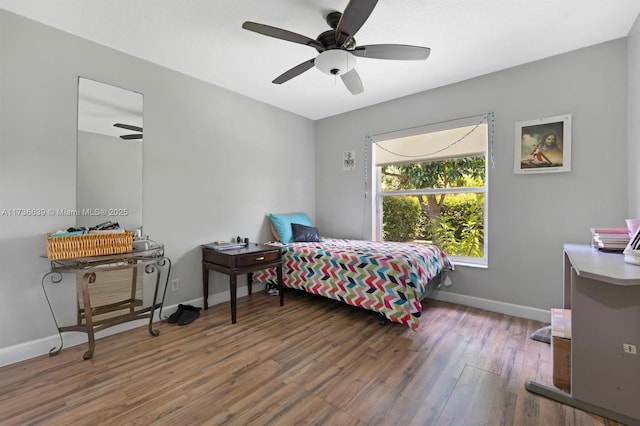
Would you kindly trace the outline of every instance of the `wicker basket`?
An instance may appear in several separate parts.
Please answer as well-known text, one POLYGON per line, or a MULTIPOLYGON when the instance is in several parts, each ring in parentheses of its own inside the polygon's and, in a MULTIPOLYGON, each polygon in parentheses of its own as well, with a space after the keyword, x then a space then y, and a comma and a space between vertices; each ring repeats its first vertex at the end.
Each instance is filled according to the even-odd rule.
POLYGON ((98 256, 131 252, 133 247, 133 232, 129 231, 122 233, 111 233, 89 234, 69 236, 53 237, 50 234, 46 236, 47 254, 49 260, 57 260, 98 256))

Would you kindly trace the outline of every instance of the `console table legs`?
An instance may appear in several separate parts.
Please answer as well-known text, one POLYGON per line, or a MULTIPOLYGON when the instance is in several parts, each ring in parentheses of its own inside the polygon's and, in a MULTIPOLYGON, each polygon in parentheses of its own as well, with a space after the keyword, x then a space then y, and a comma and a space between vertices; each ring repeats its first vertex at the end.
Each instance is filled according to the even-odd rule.
POLYGON ((167 289, 167 285, 171 270, 171 260, 165 257, 156 255, 145 257, 127 253, 119 256, 108 256, 102 263, 99 259, 95 264, 75 263, 71 259, 69 265, 62 263, 52 264, 52 270, 44 275, 42 279, 42 287, 60 338, 60 347, 51 349, 48 354, 52 356, 60 352, 64 344, 61 333, 70 331, 83 332, 87 334, 88 349, 83 353, 83 359, 87 360, 92 358, 95 350, 95 333, 102 330, 128 321, 149 318, 148 330, 151 336, 159 336, 159 330, 153 328, 153 321, 156 309, 160 308, 160 318, 162 314, 162 309, 167 289), (82 308, 77 298, 77 324, 69 326, 59 326, 45 287, 45 279, 49 277, 54 285, 63 282, 62 272, 77 274, 81 293, 82 308), (131 285, 131 298, 114 303, 91 307, 90 284, 96 283, 97 273, 116 269, 133 269, 133 275, 131 285), (138 285, 137 278, 137 271, 140 266, 144 266, 144 272, 148 274, 156 274, 153 298, 150 307, 139 309, 134 308, 143 304, 142 300, 135 299, 136 290, 138 285), (100 315, 124 310, 126 308, 128 312, 102 319, 100 315), (166 269, 166 276, 163 288, 160 289, 163 273, 166 269), (126 258, 133 255, 132 259, 126 258))
POLYGON ((532 381, 527 381, 525 384, 525 388, 529 391, 569 406, 607 418, 626 425, 640 425, 640 420, 631 418, 622 414, 616 413, 611 411, 573 398, 570 394, 532 381))
POLYGON ((95 340, 91 307, 88 284, 90 283, 94 283, 96 279, 96 275, 94 272, 91 272, 83 274, 81 282, 81 289, 83 300, 84 313, 86 330, 88 338, 88 350, 84 353, 83 358, 84 360, 90 359, 93 355, 95 347, 95 340))
MULTIPOLYGON (((163 257, 157 261, 157 264, 150 264, 145 267, 145 272, 149 274, 156 272, 156 280, 153 299, 150 309, 149 318, 148 330, 150 334, 155 337, 159 335, 160 333, 158 329, 153 329, 153 322, 155 310, 158 305, 157 301, 160 285, 162 272, 162 268, 167 268, 166 278, 161 300, 159 304, 160 309, 159 316, 161 319, 162 315, 162 310, 165 298, 172 265, 170 258, 163 257)), ((134 281, 134 287, 135 285, 135 279, 134 281)), ((132 294, 132 300, 134 297, 132 294)))

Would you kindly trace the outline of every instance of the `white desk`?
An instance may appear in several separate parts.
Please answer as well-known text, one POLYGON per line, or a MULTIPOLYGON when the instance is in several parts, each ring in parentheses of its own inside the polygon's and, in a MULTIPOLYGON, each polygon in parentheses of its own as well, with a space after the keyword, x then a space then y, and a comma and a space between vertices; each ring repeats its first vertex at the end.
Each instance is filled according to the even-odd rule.
POLYGON ((564 308, 572 310, 571 369, 571 394, 530 381, 525 386, 530 391, 586 411, 629 425, 640 425, 640 266, 626 263, 622 254, 600 252, 587 245, 566 244, 564 248, 564 308), (636 345, 639 354, 633 355, 623 352, 623 343, 636 345))

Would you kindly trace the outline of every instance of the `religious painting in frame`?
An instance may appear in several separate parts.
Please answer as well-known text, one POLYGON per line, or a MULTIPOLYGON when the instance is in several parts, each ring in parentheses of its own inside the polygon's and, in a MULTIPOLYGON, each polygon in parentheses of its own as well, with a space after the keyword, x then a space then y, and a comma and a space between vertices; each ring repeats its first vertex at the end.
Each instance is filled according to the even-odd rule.
POLYGON ((571 170, 571 115, 558 116, 533 120, 516 123, 515 153, 514 170, 515 174, 525 174, 567 172, 571 170))

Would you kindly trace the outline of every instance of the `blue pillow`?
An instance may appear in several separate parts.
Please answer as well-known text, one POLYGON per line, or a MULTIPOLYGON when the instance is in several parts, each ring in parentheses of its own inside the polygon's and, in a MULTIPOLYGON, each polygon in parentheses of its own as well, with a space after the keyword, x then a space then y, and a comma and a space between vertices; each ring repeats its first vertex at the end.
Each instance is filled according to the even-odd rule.
POLYGON ((294 213, 292 214, 270 214, 270 218, 273 226, 277 233, 280 241, 284 244, 289 243, 294 241, 293 235, 292 224, 295 223, 313 227, 312 221, 306 213, 294 213))

